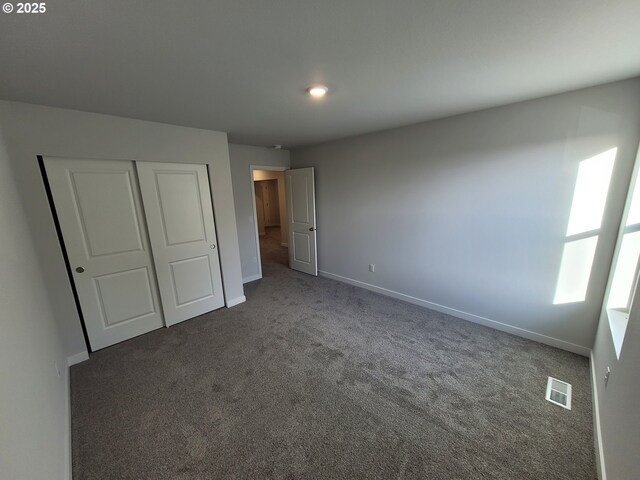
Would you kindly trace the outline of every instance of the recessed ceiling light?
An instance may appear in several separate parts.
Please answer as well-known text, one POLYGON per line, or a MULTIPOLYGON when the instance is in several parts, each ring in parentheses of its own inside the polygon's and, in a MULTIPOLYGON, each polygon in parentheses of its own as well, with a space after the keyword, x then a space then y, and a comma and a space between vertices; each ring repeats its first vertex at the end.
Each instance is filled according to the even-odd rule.
POLYGON ((308 93, 311 97, 318 98, 325 96, 328 91, 328 88, 324 85, 313 85, 309 87, 308 86, 307 91, 308 93))

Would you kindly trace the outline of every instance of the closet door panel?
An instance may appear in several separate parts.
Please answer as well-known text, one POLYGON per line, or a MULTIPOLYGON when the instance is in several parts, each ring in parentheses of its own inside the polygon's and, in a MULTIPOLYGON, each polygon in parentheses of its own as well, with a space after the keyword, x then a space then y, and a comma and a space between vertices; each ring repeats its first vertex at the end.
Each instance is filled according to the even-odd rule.
POLYGON ((224 306, 224 301, 212 205, 206 166, 186 164, 139 162, 136 165, 150 234, 150 238, 165 318, 168 326, 224 306))
POLYGON ((91 347, 94 351, 158 328, 164 325, 157 288, 135 168, 133 162, 104 160, 45 158, 45 167, 62 234, 91 347))

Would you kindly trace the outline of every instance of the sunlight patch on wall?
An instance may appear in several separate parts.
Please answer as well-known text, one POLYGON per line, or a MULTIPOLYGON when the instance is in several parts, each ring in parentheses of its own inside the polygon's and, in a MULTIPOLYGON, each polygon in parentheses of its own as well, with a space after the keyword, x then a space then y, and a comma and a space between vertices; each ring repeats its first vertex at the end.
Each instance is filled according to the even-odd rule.
POLYGON ((585 239, 565 243, 557 286, 554 300, 554 304, 560 304, 584 301, 585 300, 598 238, 596 235, 585 239))
POLYGON ((617 149, 613 148, 580 162, 568 224, 565 243, 562 256, 554 300, 555 305, 585 301, 590 278, 607 197, 617 149))
POLYGON ((617 148, 614 148, 600 154, 580 162, 566 236, 566 237, 598 229, 601 225, 617 148))

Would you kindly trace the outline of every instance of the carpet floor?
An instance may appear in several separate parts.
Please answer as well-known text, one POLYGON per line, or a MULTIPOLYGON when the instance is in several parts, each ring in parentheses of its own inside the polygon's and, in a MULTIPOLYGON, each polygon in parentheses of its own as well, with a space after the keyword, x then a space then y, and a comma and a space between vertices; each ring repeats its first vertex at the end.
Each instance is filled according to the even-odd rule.
POLYGON ((287 269, 287 250, 279 246, 279 232, 272 229, 262 243, 263 279, 244 286, 248 302, 232 308, 215 311, 167 329, 158 330, 92 354, 90 360, 71 368, 73 467, 74 479, 537 479, 595 479, 589 364, 586 358, 324 278, 316 278, 287 269), (573 410, 566 410, 543 400, 548 375, 573 383, 573 410))

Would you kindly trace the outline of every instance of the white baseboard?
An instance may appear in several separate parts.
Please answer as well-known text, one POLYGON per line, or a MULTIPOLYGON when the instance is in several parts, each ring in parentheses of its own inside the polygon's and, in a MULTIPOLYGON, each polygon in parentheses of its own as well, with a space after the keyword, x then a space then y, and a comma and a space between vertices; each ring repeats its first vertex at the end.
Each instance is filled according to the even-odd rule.
POLYGON ((70 367, 74 365, 85 361, 89 359, 89 355, 87 351, 84 351, 67 357, 67 365, 70 367))
POLYGON ((255 274, 243 278, 243 284, 246 283, 258 280, 262 278, 262 275, 260 274, 255 274))
POLYGON ((597 386, 597 374, 595 370, 595 363, 593 355, 593 351, 590 355, 590 363, 592 391, 593 414, 594 434, 596 457, 596 465, 598 477, 599 480, 606 480, 606 472, 603 445, 599 412, 599 406, 597 386))
POLYGON ((590 348, 585 347, 507 324, 438 304, 384 288, 328 272, 324 271, 318 271, 321 276, 366 289, 384 295, 433 310, 448 314, 465 320, 492 328, 555 347, 588 357, 591 352, 590 348))
POLYGON ((246 300, 246 298, 243 294, 243 296, 228 300, 227 303, 227 308, 230 308, 237 305, 245 302, 246 300))

